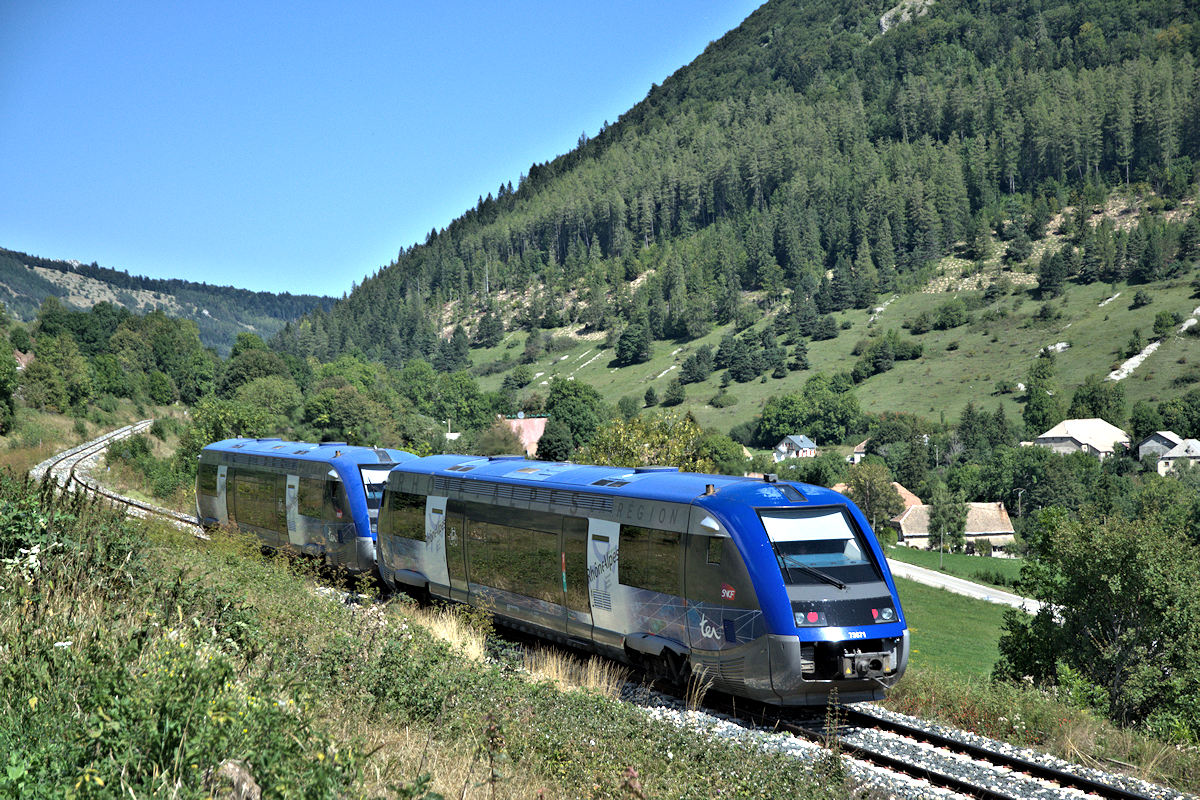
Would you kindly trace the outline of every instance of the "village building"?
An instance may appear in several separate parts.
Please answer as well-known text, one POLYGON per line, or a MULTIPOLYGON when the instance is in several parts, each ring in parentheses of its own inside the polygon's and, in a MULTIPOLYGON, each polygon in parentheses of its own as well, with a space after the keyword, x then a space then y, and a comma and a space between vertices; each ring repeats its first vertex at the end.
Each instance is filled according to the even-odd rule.
POLYGON ((1085 452, 1095 456, 1101 460, 1113 454, 1116 447, 1128 448, 1130 444, 1129 436, 1121 429, 1101 418, 1064 420, 1036 438, 1032 444, 1047 447, 1060 454, 1068 454, 1076 452, 1085 452))
POLYGON ((1200 440, 1192 439, 1184 439, 1180 444, 1165 453, 1158 459, 1157 466, 1158 473, 1164 476, 1184 464, 1194 465, 1200 462, 1200 440))
POLYGON ((502 420, 514 433, 519 438, 527 456, 532 457, 536 454, 539 441, 544 433, 548 417, 544 415, 532 416, 527 416, 522 413, 514 417, 506 417, 502 420))
MULTIPOLYGON (((897 481, 892 481, 891 484, 903 501, 905 510, 906 509, 923 504, 921 499, 897 481)), ((838 483, 830 487, 833 491, 843 494, 847 493, 849 486, 845 483, 838 483)))
POLYGON ((817 445, 805 435, 790 435, 784 437, 775 447, 772 454, 773 460, 777 463, 789 458, 816 458, 818 449, 817 445))
POLYGON ((869 438, 864 440, 855 446, 851 454, 847 457, 847 461, 852 465, 857 465, 864 459, 867 454, 867 444, 870 440, 869 438))
MULTIPOLYGON (((968 510, 964 536, 968 550, 979 552, 983 550, 986 556, 997 550, 1003 550, 1014 541, 1014 528, 1003 503, 973 502, 967 504, 968 510)), ((931 505, 921 504, 908 508, 890 522, 897 531, 899 544, 922 549, 939 549, 940 532, 929 530, 931 505)))
POLYGON ((1156 459, 1161 457, 1169 451, 1183 442, 1183 438, 1171 431, 1157 431, 1139 442, 1136 448, 1138 461, 1152 454, 1156 459))

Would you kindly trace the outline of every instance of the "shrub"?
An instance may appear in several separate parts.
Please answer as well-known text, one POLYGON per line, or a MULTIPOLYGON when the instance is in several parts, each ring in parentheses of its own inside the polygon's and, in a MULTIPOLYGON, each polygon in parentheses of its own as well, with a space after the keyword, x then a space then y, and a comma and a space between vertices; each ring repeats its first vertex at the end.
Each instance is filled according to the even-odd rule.
POLYGON ((736 394, 730 393, 724 389, 722 389, 709 400, 709 405, 715 408, 725 408, 737 404, 738 398, 736 394))

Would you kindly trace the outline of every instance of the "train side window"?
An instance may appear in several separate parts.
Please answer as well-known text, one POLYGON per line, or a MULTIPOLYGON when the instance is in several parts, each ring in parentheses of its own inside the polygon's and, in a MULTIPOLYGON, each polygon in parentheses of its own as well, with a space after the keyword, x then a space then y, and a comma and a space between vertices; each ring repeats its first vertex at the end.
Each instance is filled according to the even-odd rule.
POLYGON ((708 537, 707 554, 707 563, 711 565, 719 565, 721 562, 721 556, 723 548, 723 539, 719 537, 708 537))
POLYGON ((618 566, 618 583, 628 586, 644 588, 646 581, 646 555, 648 535, 648 529, 631 526, 621 525, 620 536, 618 566))
POLYGON ((303 516, 320 519, 323 515, 324 491, 324 481, 320 479, 308 478, 300 478, 298 488, 298 513, 303 516))
POLYGON ((679 574, 679 533, 626 525, 622 525, 620 535, 621 556, 618 561, 619 582, 627 586, 646 589, 666 594, 678 594, 680 585, 679 574))
POLYGON ((201 464, 198 469, 197 490, 200 494, 208 496, 217 496, 218 472, 218 466, 214 464, 201 464))
POLYGON ((426 507, 426 496, 389 490, 384 495, 379 523, 379 532, 386 535, 392 535, 419 541, 426 541, 425 511, 426 507))
POLYGON ((680 533, 652 529, 649 543, 650 585, 645 587, 661 593, 675 595, 680 594, 679 553, 680 533))
POLYGON ((335 520, 348 520, 348 510, 346 506, 346 495, 343 483, 339 481, 327 480, 325 484, 325 500, 331 516, 329 518, 335 520))

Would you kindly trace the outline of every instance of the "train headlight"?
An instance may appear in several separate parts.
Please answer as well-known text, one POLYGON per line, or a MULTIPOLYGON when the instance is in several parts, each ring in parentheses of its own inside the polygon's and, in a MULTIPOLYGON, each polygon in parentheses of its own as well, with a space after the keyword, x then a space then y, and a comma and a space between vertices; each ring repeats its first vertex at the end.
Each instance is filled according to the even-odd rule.
POLYGON ((794 620, 797 627, 823 627, 827 625, 826 616, 824 612, 818 611, 796 611, 794 614, 794 620))
POLYGON ((891 607, 884 607, 879 609, 872 609, 872 614, 874 621, 884 623, 895 621, 896 617, 895 610, 891 607))

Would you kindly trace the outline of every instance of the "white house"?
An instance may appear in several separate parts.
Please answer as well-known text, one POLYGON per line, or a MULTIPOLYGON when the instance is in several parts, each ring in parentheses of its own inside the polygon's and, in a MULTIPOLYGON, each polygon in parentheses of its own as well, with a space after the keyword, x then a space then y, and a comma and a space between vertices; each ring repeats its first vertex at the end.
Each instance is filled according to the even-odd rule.
MULTIPOLYGON (((1003 503, 967 502, 968 511, 964 533, 965 542, 977 551, 982 540, 988 540, 993 550, 1003 548, 1014 541, 1014 529, 1003 503)), ((890 522, 898 532, 899 544, 922 549, 938 549, 940 539, 938 531, 930 531, 930 514, 932 506, 923 504, 909 507, 890 522)))
POLYGON ((1157 470, 1160 475, 1166 475, 1181 464, 1195 464, 1200 463, 1200 441, 1193 439, 1184 439, 1180 444, 1168 451, 1160 457, 1157 463, 1157 470))
POLYGON ((847 460, 850 464, 855 465, 859 464, 865 457, 867 453, 867 445, 870 440, 869 438, 859 443, 853 450, 851 455, 847 457, 847 460))
POLYGON ((775 447, 773 451, 773 458, 776 463, 789 458, 815 458, 817 454, 817 445, 805 435, 790 435, 784 437, 775 447))
POLYGON ((1033 444, 1050 448, 1057 453, 1066 454, 1077 452, 1086 452, 1102 459, 1113 454, 1115 445, 1128 448, 1130 444, 1130 438, 1123 430, 1102 419, 1092 418, 1065 420, 1036 438, 1033 444))

